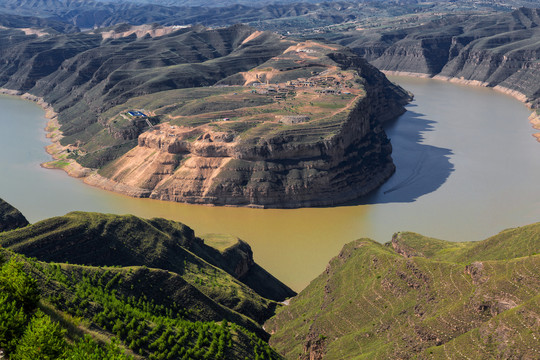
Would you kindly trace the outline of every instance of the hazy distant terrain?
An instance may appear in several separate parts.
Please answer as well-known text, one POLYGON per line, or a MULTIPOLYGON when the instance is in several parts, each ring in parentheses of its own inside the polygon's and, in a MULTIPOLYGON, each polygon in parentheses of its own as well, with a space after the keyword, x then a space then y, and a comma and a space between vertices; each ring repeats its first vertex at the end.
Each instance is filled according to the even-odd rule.
POLYGON ((469 14, 451 14, 429 19, 419 17, 390 19, 384 21, 360 24, 338 32, 330 30, 324 34, 315 35, 316 38, 325 37, 327 41, 340 43, 347 46, 381 70, 406 72, 460 79, 464 81, 477 81, 492 87, 499 86, 524 94, 523 100, 529 102, 533 107, 537 107, 540 94, 540 9, 521 8, 513 11, 489 15, 469 14))
POLYGON ((124 22, 136 25, 155 22, 166 25, 186 25, 200 23, 206 26, 219 26, 230 25, 241 22, 256 26, 262 29, 282 32, 303 30, 369 18, 434 12, 477 11, 510 11, 520 6, 538 6, 535 0, 510 0, 495 2, 464 0, 452 2, 444 1, 418 1, 414 0, 394 1, 379 0, 351 1, 332 1, 320 2, 311 0, 305 1, 264 1, 260 0, 248 1, 241 0, 229 2, 211 0, 191 1, 162 0, 158 1, 134 0, 104 1, 30 0, 5 0, 0 5, 0 13, 49 18, 85 28, 108 26, 124 22))

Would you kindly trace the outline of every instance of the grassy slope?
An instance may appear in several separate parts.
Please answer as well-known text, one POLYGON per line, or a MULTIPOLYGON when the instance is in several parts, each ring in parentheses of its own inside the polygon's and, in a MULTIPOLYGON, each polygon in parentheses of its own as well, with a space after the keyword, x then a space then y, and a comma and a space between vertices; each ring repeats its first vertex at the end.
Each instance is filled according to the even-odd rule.
POLYGON ((176 274, 158 269, 149 269, 145 267, 107 268, 41 262, 15 254, 11 250, 0 249, 0 261, 12 258, 23 264, 25 271, 37 281, 41 297, 39 308, 67 329, 69 338, 74 339, 86 334, 101 342, 108 342, 113 336, 118 338, 126 349, 137 358, 159 359, 170 358, 203 359, 251 358, 263 352, 266 359, 279 359, 278 355, 259 338, 265 334, 252 320, 216 303, 176 274))
POLYGON ((540 255, 536 255, 540 247, 539 223, 525 227, 504 231, 500 234, 484 241, 473 243, 450 243, 431 239, 410 233, 401 234, 400 244, 418 252, 422 250, 424 256, 405 257, 396 253, 392 248, 366 239, 347 244, 336 258, 332 259, 326 270, 274 317, 264 325, 272 335, 270 344, 289 359, 306 358, 320 359, 324 353, 324 359, 421 358, 461 358, 467 356, 474 359, 519 357, 534 358, 538 356, 536 348, 540 338, 538 294, 540 290, 540 255))
POLYGON ((506 229, 498 234, 483 241, 473 242, 452 242, 430 238, 417 234, 409 232, 399 233, 394 236, 393 243, 400 246, 404 245, 409 249, 413 250, 418 254, 436 260, 449 261, 462 263, 466 263, 471 261, 502 260, 527 256, 537 254, 540 250, 538 242, 538 238, 540 233, 540 223, 535 223, 530 225, 517 228, 506 229))
MULTIPOLYGON (((48 219, 25 228, 0 235, 0 245, 27 256, 35 257, 43 261, 67 262, 95 266, 146 266, 171 271, 180 275, 183 279, 220 304, 260 322, 271 316, 276 306, 275 302, 264 298, 222 269, 230 270, 236 266, 235 258, 223 256, 216 250, 204 244, 202 240, 195 237, 192 230, 183 224, 162 219, 145 220, 132 216, 122 216, 91 213, 75 212, 64 216, 48 219)), ((267 280, 274 284, 274 289, 278 294, 291 296, 295 293, 275 279, 268 276, 267 280)))

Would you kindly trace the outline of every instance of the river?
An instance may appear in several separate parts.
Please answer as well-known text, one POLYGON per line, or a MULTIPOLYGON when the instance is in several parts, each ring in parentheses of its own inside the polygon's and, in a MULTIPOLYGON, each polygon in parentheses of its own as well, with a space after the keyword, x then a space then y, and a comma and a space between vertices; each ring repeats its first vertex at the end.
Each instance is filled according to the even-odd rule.
POLYGON ((324 270, 330 258, 336 255, 344 244, 358 238, 368 237, 381 242, 388 242, 396 231, 412 231, 451 241, 471 241, 483 239, 507 228, 540 221, 540 168, 539 164, 540 145, 532 136, 533 130, 527 120, 530 110, 517 100, 489 89, 466 86, 428 79, 392 77, 398 83, 415 94, 415 99, 407 108, 408 112, 386 127, 394 149, 393 157, 397 167, 395 175, 376 192, 359 203, 340 207, 281 210, 199 206, 132 198, 93 188, 59 170, 42 169, 38 164, 51 160, 43 148, 49 144, 43 129, 46 123, 43 110, 31 102, 8 96, 0 96, 0 196, 20 210, 31 222, 77 210, 122 214, 129 213, 144 217, 163 217, 183 222, 199 233, 229 233, 248 241, 254 250, 255 260, 274 275, 298 292, 324 270))

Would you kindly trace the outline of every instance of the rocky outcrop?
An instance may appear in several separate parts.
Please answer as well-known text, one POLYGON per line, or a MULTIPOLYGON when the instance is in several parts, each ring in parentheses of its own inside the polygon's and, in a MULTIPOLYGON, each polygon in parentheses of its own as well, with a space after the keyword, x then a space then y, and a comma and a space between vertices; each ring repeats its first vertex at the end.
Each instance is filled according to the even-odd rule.
POLYGON ((8 203, 1 199, 0 200, 0 232, 7 231, 27 226, 29 223, 25 217, 15 208, 8 203))
POLYGON ((413 74, 424 74, 442 79, 453 79, 478 85, 492 87, 510 94, 536 108, 540 106, 540 47, 537 42, 540 37, 540 9, 521 8, 513 12, 490 15, 467 16, 461 15, 448 16, 434 21, 382 32, 360 31, 350 33, 337 39, 341 44, 350 46, 354 51, 368 59, 373 65, 382 70, 413 74))
POLYGON ((408 258, 418 256, 425 256, 419 250, 408 246, 408 245, 401 241, 402 240, 401 233, 397 233, 392 236, 391 245, 395 252, 401 255, 406 258, 408 258))
POLYGON ((362 76, 365 94, 343 118, 332 120, 323 125, 300 124, 275 134, 246 139, 232 136, 228 133, 210 130, 198 135, 194 129, 174 127, 168 124, 162 124, 139 136, 137 147, 103 169, 102 173, 107 179, 97 176, 85 180, 91 184, 137 196, 147 196, 155 199, 202 204, 292 208, 296 207, 336 205, 359 198, 381 185, 395 171, 391 158, 391 146, 381 126, 384 122, 401 114, 409 95, 400 88, 390 83, 383 75, 360 58, 344 50, 327 55, 344 70, 355 70, 362 76))

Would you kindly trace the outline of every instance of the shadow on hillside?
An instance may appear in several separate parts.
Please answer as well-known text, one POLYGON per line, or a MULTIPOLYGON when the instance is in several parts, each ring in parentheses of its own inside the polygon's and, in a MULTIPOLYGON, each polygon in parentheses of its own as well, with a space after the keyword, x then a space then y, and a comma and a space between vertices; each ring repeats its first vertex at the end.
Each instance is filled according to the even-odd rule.
POLYGON ((422 143, 425 132, 432 131, 436 121, 425 119, 423 115, 412 110, 416 105, 412 104, 407 107, 408 111, 396 120, 389 124, 385 130, 392 143, 393 149, 392 157, 396 166, 396 172, 389 180, 373 193, 357 201, 356 204, 370 204, 414 202, 420 197, 436 190, 443 185, 454 170, 454 166, 450 161, 450 157, 453 153, 450 149, 442 148, 422 143))

